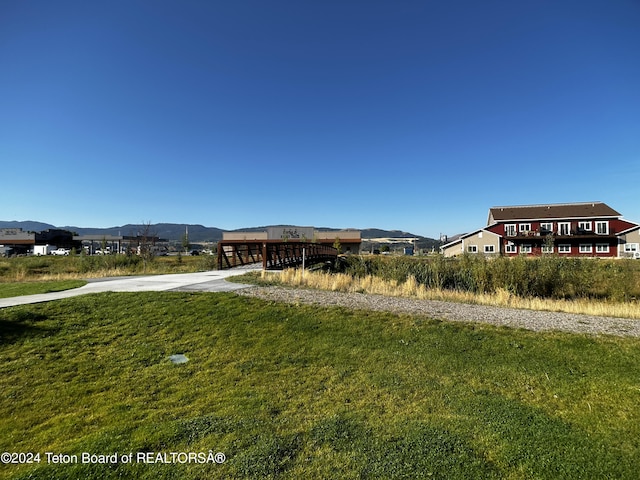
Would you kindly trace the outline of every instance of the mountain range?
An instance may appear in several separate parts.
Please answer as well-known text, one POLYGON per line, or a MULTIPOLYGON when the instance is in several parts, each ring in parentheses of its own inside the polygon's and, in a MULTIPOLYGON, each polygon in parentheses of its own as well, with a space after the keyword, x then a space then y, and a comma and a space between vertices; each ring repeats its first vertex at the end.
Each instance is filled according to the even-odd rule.
MULTIPOLYGON (((180 241, 187 230, 190 242, 196 243, 205 242, 216 242, 222 239, 223 232, 238 231, 265 231, 269 226, 252 227, 233 230, 227 230, 195 224, 185 224, 161 223, 148 225, 138 224, 128 224, 120 226, 105 228, 99 228, 68 226, 56 226, 46 223, 34 221, 0 221, 0 228, 20 228, 25 231, 39 232, 50 229, 59 229, 71 231, 78 235, 135 235, 145 229, 157 236, 168 241, 180 241)), ((440 243, 436 240, 397 230, 370 229, 360 229, 362 239, 402 238, 417 239, 417 247, 422 248, 429 248, 440 243)), ((316 230, 323 231, 336 231, 341 229, 323 227, 316 230)))

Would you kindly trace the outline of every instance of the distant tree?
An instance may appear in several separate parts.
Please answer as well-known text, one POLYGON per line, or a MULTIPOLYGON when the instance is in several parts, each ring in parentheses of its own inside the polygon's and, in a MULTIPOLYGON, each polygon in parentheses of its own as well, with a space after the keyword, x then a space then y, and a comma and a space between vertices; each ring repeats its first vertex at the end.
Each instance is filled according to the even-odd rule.
POLYGON ((336 236, 335 240, 333 244, 333 246, 338 252, 339 255, 341 252, 341 245, 339 237, 336 236))
POLYGON ((143 261, 143 270, 146 272, 147 265, 151 263, 154 259, 155 255, 153 248, 155 241, 155 236, 151 229, 151 221, 142 224, 142 229, 138 233, 138 253, 143 261))
POLYGON ((389 252, 390 250, 390 249, 389 245, 383 245, 380 250, 383 252, 389 252))
POLYGON ((188 231, 185 231, 185 232, 182 236, 181 242, 184 252, 187 253, 190 245, 188 231))
POLYGON ((544 246, 546 251, 549 252, 553 252, 554 249, 555 239, 554 235, 551 233, 547 235, 546 234, 543 245, 544 246))

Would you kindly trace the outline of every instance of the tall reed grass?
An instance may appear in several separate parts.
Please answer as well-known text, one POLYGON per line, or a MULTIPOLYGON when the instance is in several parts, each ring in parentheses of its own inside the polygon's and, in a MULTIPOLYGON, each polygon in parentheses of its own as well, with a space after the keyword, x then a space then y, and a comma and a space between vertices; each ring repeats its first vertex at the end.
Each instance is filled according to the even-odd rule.
POLYGON ((312 272, 295 269, 289 269, 277 274, 262 271, 262 278, 278 284, 350 293, 362 293, 430 300, 449 301, 474 304, 536 310, 551 311, 626 318, 640 319, 640 303, 636 301, 611 301, 586 298, 558 299, 535 297, 521 297, 501 287, 490 293, 479 293, 471 291, 453 290, 442 288, 429 288, 410 274, 404 281, 388 279, 373 275, 355 276, 343 273, 312 272))
POLYGON ((163 257, 144 262, 141 257, 134 255, 118 255, 90 256, 80 255, 66 257, 44 256, 23 257, 4 259, 0 259, 0 282, 16 282, 94 278, 113 276, 144 274, 185 273, 216 269, 216 260, 215 256, 181 257, 163 257))
POLYGON ((501 257, 489 259, 482 256, 465 255, 457 258, 448 258, 437 256, 425 259, 405 257, 354 256, 345 258, 339 265, 339 271, 356 278, 362 278, 370 275, 391 281, 404 282, 410 277, 428 289, 468 292, 479 294, 495 294, 502 290, 519 297, 545 298, 571 300, 585 298, 622 302, 640 298, 640 262, 627 259, 615 259, 573 258, 549 256, 535 258, 517 257, 501 257))

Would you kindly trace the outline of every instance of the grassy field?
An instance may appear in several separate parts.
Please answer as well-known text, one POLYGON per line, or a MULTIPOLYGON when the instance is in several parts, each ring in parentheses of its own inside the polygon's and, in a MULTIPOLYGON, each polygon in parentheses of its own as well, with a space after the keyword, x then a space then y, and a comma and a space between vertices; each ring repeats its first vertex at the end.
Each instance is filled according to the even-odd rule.
POLYGON ((95 256, 74 256, 39 256, 8 258, 0 258, 0 283, 30 281, 34 280, 45 281, 77 279, 127 275, 146 274, 187 273, 216 269, 216 257, 208 255, 196 256, 177 256, 155 257, 147 261, 138 256, 115 255, 95 256))
POLYGON ((601 300, 585 298, 569 299, 559 299, 517 296, 507 290, 501 289, 493 293, 475 293, 467 291, 451 290, 439 288, 428 288, 423 284, 419 284, 412 275, 403 281, 391 280, 371 275, 355 277, 348 274, 304 271, 298 269, 288 269, 282 272, 252 272, 228 279, 235 282, 262 285, 279 285, 354 293, 365 293, 428 300, 434 300, 534 310, 562 312, 636 319, 640 319, 640 303, 637 299, 626 301, 601 300))
POLYGON ((208 478, 507 478, 511 479, 636 478, 640 469, 640 340, 524 331, 478 325, 445 323, 419 317, 272 303, 220 293, 108 293, 0 310, 0 452, 37 452, 42 456, 39 464, 22 465, 0 464, 1 479, 208 478), (141 463, 138 454, 188 452, 208 455, 209 450, 227 455, 224 463, 141 463), (45 452, 73 455, 120 455, 114 464, 48 464, 45 452), (190 361, 173 365, 168 356, 183 353, 190 361), (130 453, 134 454, 131 464, 121 461, 130 453))
POLYGON ((82 279, 115 276, 143 274, 188 273, 214 269, 216 258, 212 256, 184 256, 158 257, 146 263, 138 256, 110 255, 108 256, 53 256, 4 258, 0 258, 0 298, 60 291, 79 287, 87 283, 82 279))
POLYGON ((534 257, 521 256, 488 258, 482 255, 465 255, 448 259, 440 255, 424 257, 392 257, 369 255, 350 255, 342 258, 338 265, 341 272, 356 278, 372 277, 403 283, 410 277, 427 289, 462 292, 473 294, 493 294, 503 291, 521 298, 545 298, 559 300, 574 300, 578 299, 603 300, 614 302, 626 302, 640 299, 640 262, 632 259, 607 259, 564 257, 557 255, 534 257))
POLYGON ((29 295, 53 292, 61 291, 80 287, 86 284, 88 282, 81 280, 62 280, 60 281, 41 281, 0 283, 0 298, 4 298, 25 295, 29 295))

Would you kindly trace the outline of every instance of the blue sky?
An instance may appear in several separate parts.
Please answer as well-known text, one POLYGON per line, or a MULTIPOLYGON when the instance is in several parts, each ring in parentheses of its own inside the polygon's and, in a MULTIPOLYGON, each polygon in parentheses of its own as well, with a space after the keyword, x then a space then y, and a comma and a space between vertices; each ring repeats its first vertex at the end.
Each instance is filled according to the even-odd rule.
POLYGON ((322 227, 399 229, 430 237, 467 231, 484 226, 490 206, 603 200, 626 218, 640 223, 640 4, 637 0, 521 1, 167 1, 157 0, 112 2, 9 0, 0 3, 0 220, 35 220, 60 225, 106 227, 145 222, 195 223, 229 229, 281 223, 322 227))

